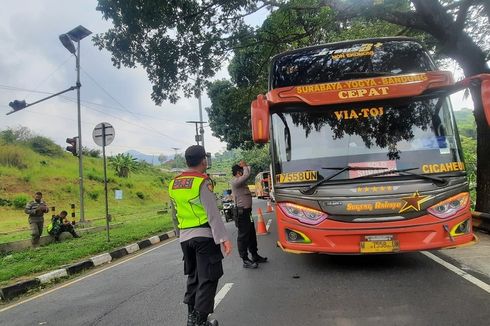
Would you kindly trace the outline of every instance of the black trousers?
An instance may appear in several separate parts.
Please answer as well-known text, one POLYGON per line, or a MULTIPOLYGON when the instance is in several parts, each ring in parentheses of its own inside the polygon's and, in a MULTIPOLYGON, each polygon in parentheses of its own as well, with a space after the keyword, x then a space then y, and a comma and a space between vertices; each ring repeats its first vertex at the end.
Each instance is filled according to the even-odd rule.
POLYGON ((61 224, 60 226, 53 235, 57 241, 58 239, 59 241, 59 236, 64 232, 69 232, 73 237, 77 237, 77 234, 74 229, 72 225, 73 224, 61 224))
POLYGON ((253 220, 251 220, 251 214, 252 208, 246 209, 239 209, 239 213, 237 221, 238 233, 237 241, 237 245, 240 257, 244 259, 248 257, 247 249, 252 255, 252 256, 256 255, 258 251, 257 244, 257 240, 255 226, 253 220))
POLYGON ((211 314, 214 310, 214 299, 216 292, 219 278, 223 275, 222 261, 223 257, 220 246, 215 244, 213 238, 200 237, 196 237, 181 243, 182 250, 184 255, 184 274, 188 276, 187 283, 187 287, 184 298, 184 303, 188 305, 194 306, 195 310, 200 312, 211 314))

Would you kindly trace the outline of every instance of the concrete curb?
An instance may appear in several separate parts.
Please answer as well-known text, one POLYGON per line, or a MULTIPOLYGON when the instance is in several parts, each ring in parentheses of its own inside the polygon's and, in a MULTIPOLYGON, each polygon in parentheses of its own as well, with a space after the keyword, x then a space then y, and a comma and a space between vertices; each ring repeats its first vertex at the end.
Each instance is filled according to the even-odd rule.
POLYGON ((151 237, 147 239, 126 246, 122 248, 116 249, 110 252, 97 255, 86 260, 73 264, 65 266, 62 268, 46 273, 35 278, 17 283, 6 287, 0 288, 0 300, 10 300, 42 285, 64 277, 71 276, 84 270, 105 264, 110 263, 112 260, 121 258, 127 255, 161 242, 162 241, 175 237, 175 231, 170 231, 160 235, 151 237))

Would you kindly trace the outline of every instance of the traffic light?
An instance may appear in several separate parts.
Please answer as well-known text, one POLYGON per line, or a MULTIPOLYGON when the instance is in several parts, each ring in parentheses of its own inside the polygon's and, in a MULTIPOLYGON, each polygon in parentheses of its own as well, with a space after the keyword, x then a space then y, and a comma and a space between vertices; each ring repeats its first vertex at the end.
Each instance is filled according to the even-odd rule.
POLYGON ((78 137, 74 137, 72 138, 68 138, 66 139, 66 143, 70 145, 66 147, 66 150, 72 153, 73 156, 78 156, 78 137))
POLYGON ((207 167, 210 168, 212 167, 211 153, 210 152, 206 152, 207 162, 207 167))
POLYGON ((25 100, 15 100, 11 102, 10 101, 9 106, 15 111, 17 111, 23 109, 27 107, 27 104, 25 100))

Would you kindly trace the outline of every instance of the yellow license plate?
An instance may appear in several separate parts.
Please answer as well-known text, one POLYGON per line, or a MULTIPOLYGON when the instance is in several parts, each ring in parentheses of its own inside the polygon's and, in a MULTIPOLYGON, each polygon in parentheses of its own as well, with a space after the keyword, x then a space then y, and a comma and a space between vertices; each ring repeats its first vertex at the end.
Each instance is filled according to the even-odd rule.
POLYGON ((360 252, 363 253, 373 253, 394 252, 399 251, 399 242, 396 240, 383 240, 379 241, 361 241, 360 244, 360 252))
POLYGON ((292 172, 280 174, 277 174, 276 177, 277 182, 282 183, 306 182, 310 182, 317 181, 318 177, 318 171, 303 171, 299 172, 292 172))

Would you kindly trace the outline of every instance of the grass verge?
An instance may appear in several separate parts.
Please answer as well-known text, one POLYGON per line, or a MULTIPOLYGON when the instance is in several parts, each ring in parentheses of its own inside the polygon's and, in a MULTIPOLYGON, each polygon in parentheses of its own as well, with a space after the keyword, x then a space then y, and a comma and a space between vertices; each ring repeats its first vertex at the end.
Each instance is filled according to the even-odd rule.
POLYGON ((112 250, 156 234, 167 231, 172 229, 172 222, 169 215, 157 215, 153 213, 151 216, 145 216, 138 219, 127 219, 122 226, 110 230, 110 242, 107 241, 107 234, 105 230, 97 232, 83 234, 83 238, 65 240, 59 243, 54 243, 35 249, 30 249, 10 254, 6 254, 0 255, 0 286, 5 286, 16 282, 20 280, 34 277, 37 275, 57 269, 64 265, 82 260, 89 257, 112 250))

